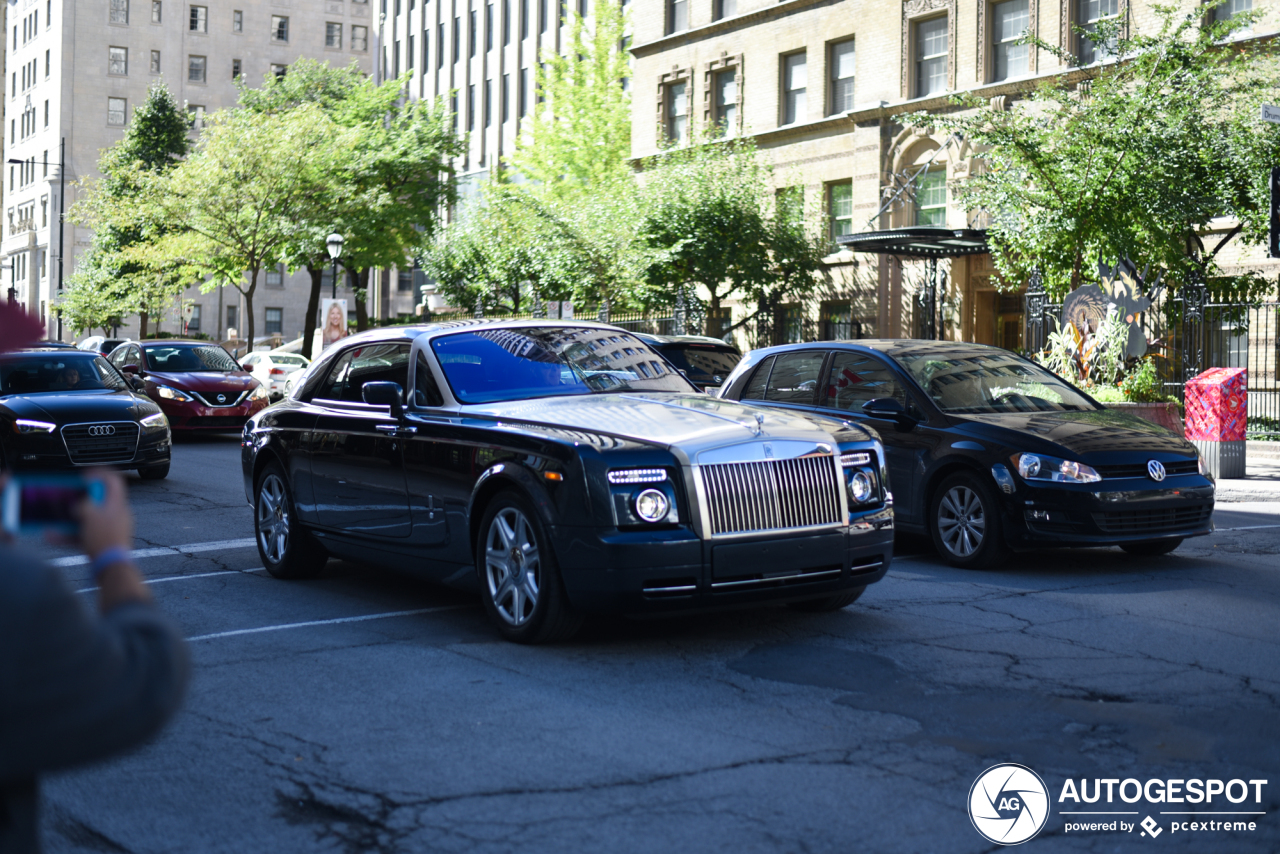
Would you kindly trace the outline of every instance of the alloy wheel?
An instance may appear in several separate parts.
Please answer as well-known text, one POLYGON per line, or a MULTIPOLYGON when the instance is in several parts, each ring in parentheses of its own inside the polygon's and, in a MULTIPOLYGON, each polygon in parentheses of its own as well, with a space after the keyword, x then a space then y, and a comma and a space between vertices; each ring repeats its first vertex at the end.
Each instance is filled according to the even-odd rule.
POLYGON ((259 543, 265 556, 273 563, 280 563, 287 552, 289 541, 289 518, 287 497, 283 482, 277 474, 271 473, 265 477, 260 486, 257 513, 259 543))
POLYGON ((974 490, 966 486, 958 485, 951 488, 945 495, 938 506, 937 521, 938 530, 944 545, 953 555, 963 558, 971 557, 982 545, 987 526, 985 512, 980 498, 974 490))
POLYGON ((538 546, 530 522, 519 509, 507 505, 493 517, 485 538, 485 572, 489 595, 500 617, 511 626, 521 626, 531 619, 537 605, 541 578, 541 570, 538 546))

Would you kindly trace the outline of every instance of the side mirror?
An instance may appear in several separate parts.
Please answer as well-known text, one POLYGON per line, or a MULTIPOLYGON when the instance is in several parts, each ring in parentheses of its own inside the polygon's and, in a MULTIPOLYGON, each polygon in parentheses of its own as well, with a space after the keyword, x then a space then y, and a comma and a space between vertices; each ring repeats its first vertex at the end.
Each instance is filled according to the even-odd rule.
POLYGON ((141 375, 140 367, 136 364, 126 364, 120 368, 123 373, 135 375, 141 375))
POLYGON ((145 381, 141 378, 132 374, 128 374, 126 377, 132 387, 137 391, 145 391, 146 385, 145 381))
POLYGON ((870 417, 884 420, 897 421, 905 417, 907 413, 904 407, 898 400, 890 398, 881 398, 868 401, 862 406, 863 413, 870 417))
POLYGON ((398 383, 386 381, 367 382, 362 388, 362 398, 366 404, 389 407, 391 416, 398 420, 403 417, 403 389, 398 383))

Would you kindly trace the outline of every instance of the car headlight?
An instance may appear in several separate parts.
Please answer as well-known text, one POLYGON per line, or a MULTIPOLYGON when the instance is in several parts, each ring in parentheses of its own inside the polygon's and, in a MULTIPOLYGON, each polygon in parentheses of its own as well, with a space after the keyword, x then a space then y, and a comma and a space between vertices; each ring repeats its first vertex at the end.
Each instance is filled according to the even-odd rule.
POLYGON ((1020 453, 1013 456, 1011 460, 1019 475, 1026 480, 1034 480, 1069 483, 1093 483, 1100 482, 1102 478, 1095 469, 1085 464, 1050 456, 1027 453, 1020 453))
POLYGON ((848 482, 849 496, 854 504, 864 504, 874 496, 874 485, 871 475, 865 471, 857 471, 848 482))
POLYGON ((1202 476, 1208 478, 1213 479, 1213 474, 1203 457, 1197 454, 1198 473, 1202 476))
POLYGON ((56 429, 57 425, 53 423, 35 420, 23 419, 18 419, 13 422, 13 429, 16 433, 23 434, 51 433, 56 429))
MULTIPOLYGON (((877 465, 878 461, 871 453, 863 451, 843 451, 840 456, 840 464, 844 475, 850 511, 864 504, 877 503, 880 499, 878 491, 877 465)), ((877 451, 881 450, 877 445, 877 451)))
POLYGON ((182 391, 163 385, 157 384, 156 387, 158 394, 161 398, 181 402, 192 401, 191 397, 182 391))
POLYGON ((152 429, 168 427, 168 423, 166 415, 162 412, 157 412, 144 417, 139 421, 145 428, 152 429))
POLYGON ((256 400, 267 399, 269 395, 268 391, 264 385, 259 384, 252 392, 249 397, 250 400, 256 400))
POLYGON ((669 499, 662 491, 655 489, 646 489, 638 494, 634 501, 634 507, 636 515, 645 522, 654 523, 664 521, 667 517, 670 507, 669 499))
POLYGON ((640 469, 619 469, 609 471, 607 475, 608 481, 612 484, 660 483, 667 480, 668 474, 666 470, 661 468, 642 468, 640 469))

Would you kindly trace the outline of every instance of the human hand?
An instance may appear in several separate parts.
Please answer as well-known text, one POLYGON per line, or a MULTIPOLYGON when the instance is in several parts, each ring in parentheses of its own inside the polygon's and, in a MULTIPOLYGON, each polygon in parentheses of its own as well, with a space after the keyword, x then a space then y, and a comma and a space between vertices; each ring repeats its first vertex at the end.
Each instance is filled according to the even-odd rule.
POLYGON ((91 561, 108 548, 117 547, 129 552, 133 546, 134 520, 128 504, 123 477, 116 471, 108 469, 92 469, 85 472, 86 479, 101 481, 105 487, 104 500, 99 504, 86 497, 72 512, 79 523, 78 543, 91 561))

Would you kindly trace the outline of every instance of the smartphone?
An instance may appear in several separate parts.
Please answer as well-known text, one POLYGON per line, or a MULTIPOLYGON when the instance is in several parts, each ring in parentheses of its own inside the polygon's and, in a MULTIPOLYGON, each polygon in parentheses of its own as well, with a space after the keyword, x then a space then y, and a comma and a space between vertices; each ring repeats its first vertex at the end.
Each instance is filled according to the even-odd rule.
POLYGON ((73 514, 73 508, 87 497, 98 505, 105 501, 106 487, 101 480, 91 480, 76 474, 13 475, 0 496, 0 525, 11 534, 28 534, 49 531, 71 534, 77 533, 78 524, 73 514))

